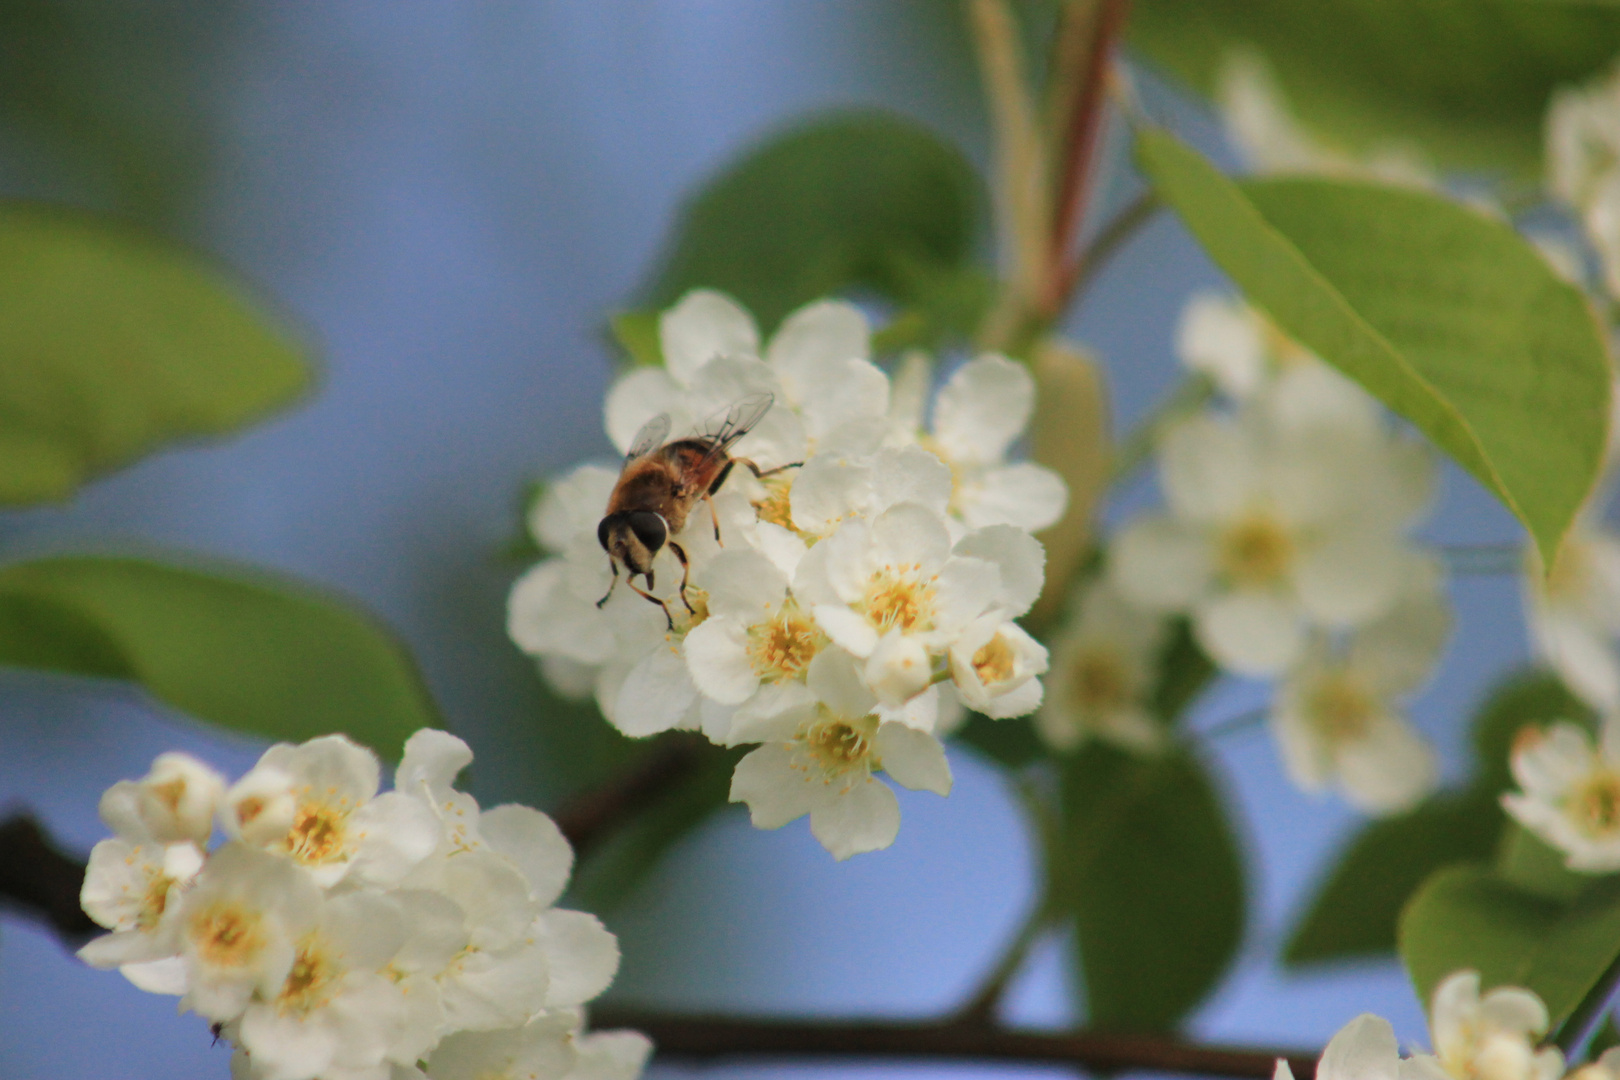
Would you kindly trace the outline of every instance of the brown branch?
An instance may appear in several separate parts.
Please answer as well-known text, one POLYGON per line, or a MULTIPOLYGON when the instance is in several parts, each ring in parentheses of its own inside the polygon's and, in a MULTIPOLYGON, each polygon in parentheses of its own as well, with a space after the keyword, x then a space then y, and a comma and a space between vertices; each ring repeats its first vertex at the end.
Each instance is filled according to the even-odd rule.
POLYGON ((639 813, 649 808, 690 774, 700 761, 705 745, 701 740, 672 733, 661 738, 629 769, 612 777, 604 784, 576 795, 551 816, 579 857, 639 813))
POLYGON ((1139 196, 1123 208, 1101 228, 1080 256, 1068 264, 1060 271, 1057 286, 1060 308, 1065 307, 1090 284, 1096 274, 1129 239, 1161 209, 1162 204, 1151 192, 1139 196))
POLYGON ((1054 220, 1049 251, 1050 269, 1046 276, 1047 293, 1041 299, 1046 317, 1054 318, 1059 314, 1065 295, 1063 285, 1074 277, 1069 252, 1084 221, 1095 164, 1095 152, 1101 132, 1114 53, 1129 14, 1130 0, 1103 0, 1091 33, 1090 52, 1076 105, 1069 114, 1062 155, 1062 168, 1054 202, 1054 220))
POLYGON ((31 816, 18 812, 0 822, 0 905, 47 924, 71 947, 80 944, 101 930, 81 909, 79 900, 85 869, 84 861, 69 855, 54 846, 31 816))
POLYGON ((593 1029, 628 1027, 644 1032, 655 1042, 657 1056, 666 1059, 708 1059, 732 1057, 946 1058, 961 1061, 1005 1061, 1063 1063, 1101 1072, 1133 1070, 1201 1076, 1270 1079, 1278 1057, 1287 1058, 1296 1080, 1314 1080, 1316 1055, 1308 1051, 1198 1044, 1167 1035, 1135 1035, 1085 1031, 1039 1032, 968 1023, 939 1023, 750 1019, 673 1015, 598 1008, 592 1012, 593 1029))

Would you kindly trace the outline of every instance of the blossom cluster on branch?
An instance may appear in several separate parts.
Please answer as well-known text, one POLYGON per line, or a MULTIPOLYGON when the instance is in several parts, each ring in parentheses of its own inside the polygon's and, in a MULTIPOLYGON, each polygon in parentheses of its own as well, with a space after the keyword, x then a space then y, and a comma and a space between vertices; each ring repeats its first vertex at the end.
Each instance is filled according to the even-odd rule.
POLYGON ((906 787, 948 794, 952 778, 940 740, 958 724, 965 706, 995 718, 1027 714, 1040 704, 1048 651, 1014 621, 1030 609, 1042 589, 1044 554, 1031 533, 1058 520, 1066 505, 1065 485, 1051 469, 1007 458, 1033 413, 1035 387, 1026 367, 991 353, 962 364, 931 399, 932 365, 922 354, 908 355, 893 378, 872 362, 868 320, 853 304, 821 301, 790 315, 763 348, 752 318, 724 294, 696 290, 659 319, 664 366, 633 369, 612 386, 604 408, 608 435, 623 452, 652 417, 666 416, 676 438, 696 432, 739 400, 769 394, 774 404, 733 449, 751 468, 734 468, 712 499, 713 513, 695 511, 653 563, 656 580, 687 583, 657 606, 614 583, 598 531, 620 470, 588 463, 553 481, 535 507, 530 526, 549 556, 516 583, 509 601, 509 632, 561 690, 594 696, 606 717, 629 736, 687 727, 727 746, 758 744, 737 766, 731 798, 748 803, 755 825, 773 829, 808 813, 814 835, 838 858, 889 846, 899 829, 898 802, 877 771, 906 787))
POLYGON ((161 754, 145 778, 117 783, 101 799, 101 817, 116 834, 93 848, 81 896, 85 912, 111 932, 85 944, 79 955, 94 967, 116 968, 143 990, 179 996, 182 1009, 198 1012, 235 1046, 232 1075, 247 1080, 496 1080, 635 1080, 651 1046, 635 1032, 585 1033, 582 1006, 609 985, 620 961, 616 940, 591 914, 555 908, 573 867, 571 847, 548 816, 515 803, 486 810, 451 784, 473 756, 463 741, 442 731, 423 729, 408 740, 392 791, 381 793, 377 756, 340 735, 274 746, 234 785, 187 754, 161 754))

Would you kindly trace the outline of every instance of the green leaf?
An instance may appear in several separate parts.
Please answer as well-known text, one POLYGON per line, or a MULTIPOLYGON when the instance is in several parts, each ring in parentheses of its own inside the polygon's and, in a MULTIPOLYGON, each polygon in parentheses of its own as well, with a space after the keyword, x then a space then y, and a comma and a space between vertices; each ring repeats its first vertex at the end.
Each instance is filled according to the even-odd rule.
POLYGON ((388 757, 397 757, 406 738, 419 728, 445 726, 410 656, 385 627, 351 605, 302 586, 238 568, 198 569, 128 558, 65 555, 0 567, 0 664, 136 682, 160 700, 199 719, 236 730, 293 741, 341 731, 388 757))
POLYGON ((1047 750, 1036 734, 1032 723, 1028 717, 995 720, 975 713, 954 737, 955 741, 966 744, 996 762, 1013 769, 1021 768, 1045 756, 1047 750))
POLYGON ((1521 891, 1550 900, 1566 903, 1574 901, 1595 881, 1594 876, 1567 869, 1564 855, 1515 822, 1509 822, 1500 842, 1494 865, 1497 876, 1521 891))
POLYGON ((898 116, 872 111, 836 112, 769 138, 713 179, 686 205, 647 299, 658 308, 671 304, 691 288, 704 287, 726 291, 750 309, 768 332, 790 311, 821 296, 867 289, 903 308, 916 308, 948 329, 970 328, 988 295, 987 279, 972 263, 986 201, 979 178, 963 156, 924 127, 898 116))
POLYGON ((1363 151, 1413 142, 1440 164, 1472 168, 1491 167, 1533 173, 1541 157, 1543 124, 1549 93, 1557 85, 1580 81, 1606 68, 1620 49, 1620 7, 1587 3, 1528 3, 1520 0, 1171 0, 1138 0, 1132 11, 1130 42, 1150 59, 1204 93, 1216 95, 1223 67, 1235 48, 1259 49, 1275 73, 1292 107, 1311 126, 1348 149, 1363 151))
POLYGON ((1284 963, 1293 966, 1357 957, 1385 955, 1395 951, 1397 926, 1403 905, 1435 870, 1450 863, 1488 860, 1496 849, 1505 817, 1491 794, 1472 790, 1466 793, 1441 795, 1404 814, 1370 823, 1351 840, 1328 877, 1319 886, 1303 917, 1296 923, 1283 952, 1284 963))
POLYGON ((1587 300, 1508 226, 1434 194, 1368 183, 1314 179, 1231 182, 1193 149, 1163 131, 1139 131, 1137 157, 1161 196, 1175 208, 1208 254, 1283 331, 1334 364, 1411 422, 1494 492, 1524 522, 1549 565, 1565 532, 1595 483, 1607 440, 1610 376, 1604 335, 1587 300))
POLYGON ((1518 890, 1484 866, 1469 865, 1448 868, 1434 875, 1412 899, 1400 920, 1400 953, 1420 998, 1428 1003, 1438 982, 1454 971, 1470 968, 1480 971, 1482 986, 1514 985, 1531 989, 1545 1002, 1555 1028, 1575 1007, 1620 952, 1620 890, 1611 882, 1593 887, 1570 905, 1518 890))
POLYGON ((1218 793, 1200 761, 1179 748, 1154 759, 1139 758, 1094 742, 1065 761, 1061 778, 1062 823, 1048 856, 1052 908, 1075 918, 1078 966, 1084 983, 1089 1024, 1105 1029, 1146 1031, 1171 1028, 1213 989, 1237 952, 1244 928, 1244 875, 1239 846, 1218 793))
POLYGON ((1192 631, 1190 620, 1178 617, 1174 622, 1160 658, 1161 678, 1152 695, 1152 707, 1155 714, 1167 724, 1175 724, 1188 708, 1219 674, 1219 669, 1198 645, 1192 631))
POLYGON ((659 320, 656 312, 631 310, 615 313, 610 317, 609 326, 613 338, 624 350, 634 364, 642 366, 661 366, 663 362, 659 332, 659 320))
POLYGON ((592 912, 605 913, 628 898, 675 844, 729 804, 731 778, 737 762, 749 748, 728 749, 704 745, 699 747, 700 763, 677 784, 610 837, 600 849, 589 854, 576 873, 570 892, 570 903, 592 912))
MULTIPOLYGON (((1516 859, 1533 854, 1509 849, 1498 795, 1514 785, 1507 766, 1511 742, 1523 725, 1566 719, 1591 726, 1592 711, 1573 697, 1556 677, 1537 669, 1509 675, 1495 686, 1471 723, 1475 762, 1472 780, 1462 790, 1440 793, 1408 813, 1371 822, 1350 841, 1335 867, 1318 888, 1292 933, 1282 956, 1287 965, 1305 965, 1354 957, 1389 954, 1396 949, 1396 929, 1402 907, 1430 875, 1448 865, 1502 857, 1516 859)), ((1553 873, 1544 888, 1558 890, 1563 879, 1553 873)), ((1525 873, 1542 877, 1540 869, 1527 865, 1525 873)), ((1519 870, 1503 869, 1510 880, 1519 870)))
POLYGON ((273 323, 237 283, 201 257, 167 241, 89 214, 15 203, 0 205, 0 363, 0 505, 60 500, 93 476, 120 467, 172 440, 230 432, 290 403, 308 389, 312 376, 301 345, 273 323))

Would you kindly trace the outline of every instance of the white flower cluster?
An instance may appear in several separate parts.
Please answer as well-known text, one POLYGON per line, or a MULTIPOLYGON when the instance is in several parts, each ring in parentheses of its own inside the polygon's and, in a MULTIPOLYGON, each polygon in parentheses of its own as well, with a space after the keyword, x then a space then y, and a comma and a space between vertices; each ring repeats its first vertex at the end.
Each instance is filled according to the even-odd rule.
MULTIPOLYGON (((1364 1013, 1342 1028, 1328 1043, 1316 1068, 1317 1080, 1558 1080, 1565 1075, 1565 1060, 1557 1047, 1536 1047, 1549 1025, 1548 1009, 1534 992, 1515 987, 1497 987, 1481 996, 1478 972, 1462 970, 1447 977, 1435 989, 1429 1020, 1435 1052, 1402 1057, 1391 1024, 1381 1017, 1364 1013)), ((1611 1050, 1596 1062, 1568 1074, 1581 1080, 1613 1080, 1620 1075, 1620 1054, 1611 1050)), ((1286 1060, 1278 1059, 1274 1080, 1294 1080, 1286 1060)))
POLYGON ((1165 510, 1135 518, 1109 544, 1105 576, 1082 600, 1077 615, 1054 648, 1056 669, 1039 727, 1060 748, 1091 732, 1137 750, 1150 749, 1163 737, 1142 698, 1155 681, 1168 616, 1185 615, 1200 646, 1221 668, 1238 675, 1279 680, 1270 716, 1289 774, 1308 791, 1336 783, 1352 803, 1369 812, 1391 812, 1410 806, 1430 790, 1437 774, 1433 752, 1402 717, 1397 703, 1424 681, 1437 661, 1450 627, 1438 561, 1406 535, 1432 497, 1433 461, 1418 440, 1395 433, 1373 398, 1277 332, 1262 315, 1240 302, 1205 295, 1192 300, 1180 328, 1179 350, 1189 367, 1209 378, 1223 394, 1212 406, 1171 426, 1157 448, 1165 510))
POLYGON ((393 791, 380 794, 377 756, 339 735, 274 746, 233 786, 200 761, 175 752, 159 756, 146 778, 115 784, 101 799, 101 817, 116 834, 93 848, 80 900, 87 914, 112 932, 87 943, 79 955, 94 967, 116 968, 143 990, 181 996, 181 1007, 200 1013, 237 1047, 231 1071, 240 1080, 457 1080, 472 1076, 490 1080, 635 1080, 651 1047, 635 1032, 584 1033, 581 1006, 607 988, 618 968, 618 943, 591 914, 554 908, 571 872, 572 850, 551 819, 534 809, 514 804, 486 810, 450 785, 473 756, 460 738, 425 728, 408 740, 393 791), (217 821, 225 839, 210 849, 217 821))
POLYGON ((1031 533, 1060 519, 1067 499, 1063 481, 1048 468, 1007 458, 1033 413, 1034 383, 1026 368, 998 355, 983 355, 958 368, 928 404, 933 372, 926 357, 909 356, 893 379, 872 362, 868 321, 849 303, 820 302, 791 314, 764 347, 751 316, 725 295, 696 290, 659 319, 664 366, 631 370, 612 387, 604 406, 607 435, 625 452, 650 420, 664 414, 675 439, 705 434, 736 402, 770 396, 774 403, 730 450, 739 466, 655 555, 654 576, 667 584, 662 609, 621 586, 602 604, 615 578, 598 531, 621 469, 584 464, 549 485, 529 524, 550 555, 516 583, 509 601, 509 633, 557 687, 576 694, 593 693, 607 719, 632 737, 688 727, 723 745, 762 744, 738 765, 731 798, 748 803, 755 825, 770 829, 809 813, 813 833, 838 859, 889 845, 899 829, 898 803, 877 770, 903 785, 947 794, 952 780, 940 741, 967 706, 995 718, 1027 714, 1041 701, 1047 651, 1016 624, 1042 590, 1044 553, 1031 533))
POLYGON ((1515 819, 1553 847, 1564 853, 1569 869, 1592 873, 1620 872, 1620 716, 1611 714, 1602 723, 1597 744, 1580 726, 1562 721, 1544 731, 1527 726, 1516 740, 1510 758, 1512 773, 1521 790, 1503 795, 1502 805, 1515 819))

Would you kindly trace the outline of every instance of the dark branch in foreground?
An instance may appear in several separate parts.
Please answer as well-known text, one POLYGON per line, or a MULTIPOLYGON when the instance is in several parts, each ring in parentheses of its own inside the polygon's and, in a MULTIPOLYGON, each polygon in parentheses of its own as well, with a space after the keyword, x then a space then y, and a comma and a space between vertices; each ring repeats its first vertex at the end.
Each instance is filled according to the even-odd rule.
POLYGON ((610 778, 603 786, 582 792, 566 803, 551 816, 573 847, 577 858, 656 802, 684 779, 700 761, 703 744, 694 738, 677 734, 663 736, 631 769, 610 778))
POLYGON ((80 908, 79 895, 85 872, 84 861, 64 853, 52 844, 35 821, 25 814, 17 814, 0 822, 0 907, 17 911, 47 924, 71 947, 80 944, 101 930, 80 908))
POLYGON ((1286 1058, 1297 1080, 1314 1080, 1316 1055, 1308 1051, 1196 1044, 1167 1035, 1131 1035, 1082 1031, 1066 1032, 1019 1031, 978 1024, 742 1019, 674 1015, 600 1009, 591 1012, 594 1029, 628 1027, 643 1031, 655 1042, 659 1059, 711 1059, 727 1057, 928 1058, 974 1061, 1062 1063, 1098 1072, 1136 1071, 1270 1080, 1278 1057, 1286 1058))

